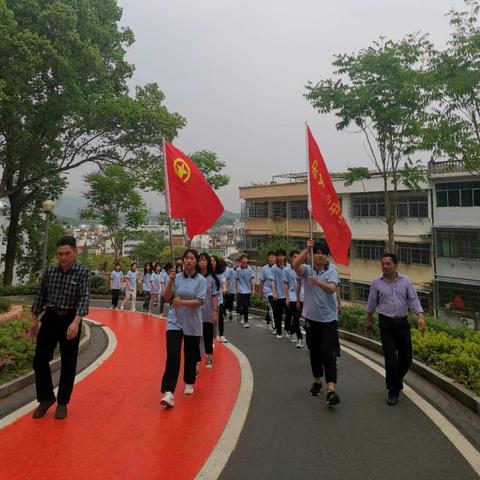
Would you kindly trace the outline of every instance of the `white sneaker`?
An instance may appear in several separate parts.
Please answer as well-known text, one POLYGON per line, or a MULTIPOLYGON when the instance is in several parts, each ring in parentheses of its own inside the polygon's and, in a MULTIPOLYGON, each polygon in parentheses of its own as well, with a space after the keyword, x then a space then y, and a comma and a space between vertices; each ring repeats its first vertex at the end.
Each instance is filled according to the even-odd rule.
POLYGON ((217 343, 218 342, 224 341, 221 339, 225 337, 217 336, 216 339, 217 343))
POLYGON ((195 392, 194 391, 193 385, 189 384, 185 384, 184 394, 187 395, 191 395, 195 392))
POLYGON ((303 346, 303 341, 300 339, 297 341, 296 348, 299 349, 303 348, 304 344, 303 346))
POLYGON ((160 402, 161 404, 166 406, 167 407, 173 407, 174 405, 174 396, 172 392, 166 391, 164 395, 160 402))
POLYGON ((224 343, 228 343, 228 341, 225 336, 221 336, 220 339, 221 342, 224 343))
POLYGON ((267 327, 270 331, 274 330, 273 324, 272 323, 268 323, 270 324, 267 324, 267 327))
POLYGON ((124 306, 122 304, 120 307, 120 310, 124 310, 124 306))
MULTIPOLYGON (((213 368, 213 362, 212 358, 207 358, 205 366, 208 370, 209 369, 213 368)), ((193 392, 193 387, 192 389, 192 394, 193 392)))
POLYGON ((131 307, 131 311, 135 312, 136 310, 137 309, 133 307, 132 309, 131 307))
POLYGON ((291 334, 290 337, 290 341, 291 343, 295 343, 297 341, 297 337, 296 334, 291 334))
POLYGON ((276 329, 273 329, 271 332, 272 335, 276 335, 277 334, 276 329))
POLYGON ((244 324, 244 328, 250 328, 250 326, 248 322, 244 324))
POLYGON ((240 325, 242 325, 242 327, 245 323, 243 319, 241 320, 240 321, 240 325))
POLYGON ((283 338, 282 335, 276 335, 277 340, 278 339, 282 339, 283 338))

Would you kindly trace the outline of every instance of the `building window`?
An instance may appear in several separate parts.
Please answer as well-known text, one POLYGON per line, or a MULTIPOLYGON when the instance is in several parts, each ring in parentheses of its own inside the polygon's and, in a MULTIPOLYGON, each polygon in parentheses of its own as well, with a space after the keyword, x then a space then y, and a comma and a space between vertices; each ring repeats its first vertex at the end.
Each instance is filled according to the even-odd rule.
POLYGON ((339 290, 341 300, 350 301, 351 299, 351 287, 350 280, 345 279, 341 278, 343 279, 340 279, 339 290))
POLYGON ((354 283, 352 284, 353 296, 353 300, 364 303, 368 302, 368 298, 370 289, 370 285, 366 284, 354 283))
POLYGON ((248 235, 246 238, 246 249, 249 250, 257 250, 263 246, 269 239, 269 237, 265 235, 266 236, 258 235, 248 235))
POLYGON ((290 218, 293 219, 308 219, 309 217, 307 202, 306 200, 302 200, 300 201, 291 201, 290 204, 290 218))
MULTIPOLYGON (((428 192, 421 192, 414 194, 407 192, 401 192, 397 194, 396 211, 397 218, 428 218, 428 192)), ((372 217, 385 218, 385 203, 383 193, 377 193, 368 195, 362 194, 351 194, 351 217, 372 217)))
POLYGON ((406 243, 400 242, 396 244, 396 249, 398 261, 402 263, 413 264, 426 265, 430 265, 431 263, 430 244, 426 243, 406 243))
POLYGON ((476 260, 480 260, 480 231, 476 230, 444 230, 438 229, 435 234, 438 256, 440 257, 457 258, 476 260))
POLYGON ((436 193, 437 207, 465 207, 480 206, 480 182, 476 181, 477 182, 462 182, 446 183, 436 184, 435 189, 436 193))
POLYGON ((429 292, 423 292, 419 291, 417 292, 420 303, 424 311, 424 313, 432 313, 432 294, 429 292))
POLYGON ((381 241, 368 241, 358 240, 354 242, 354 246, 355 258, 371 260, 379 260, 385 252, 385 242, 381 241))
POLYGON ((464 312, 470 315, 480 311, 480 286, 457 284, 445 282, 436 282, 437 295, 439 308, 451 310, 460 313, 464 312))
POLYGON ((272 202, 272 217, 270 218, 277 219, 286 219, 287 217, 287 203, 285 202, 280 202, 274 201, 276 202, 272 202))
POLYGON ((248 218, 268 218, 268 202, 248 202, 247 204, 247 208, 248 218))

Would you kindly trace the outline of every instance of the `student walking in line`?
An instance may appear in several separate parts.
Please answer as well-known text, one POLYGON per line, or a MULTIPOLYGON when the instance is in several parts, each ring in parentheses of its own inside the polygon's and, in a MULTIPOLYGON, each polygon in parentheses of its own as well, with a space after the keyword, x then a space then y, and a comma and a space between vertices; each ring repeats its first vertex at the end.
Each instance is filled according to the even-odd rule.
MULTIPOLYGON (((275 284, 277 297, 275 301, 273 309, 275 325, 275 330, 271 333, 276 333, 276 339, 282 339, 282 321, 283 313, 285 309, 286 299, 285 274, 286 252, 284 249, 278 249, 276 252, 276 263, 272 268, 272 272, 275 284)), ((286 327, 285 333, 288 338, 290 326, 287 325, 288 329, 286 327)))
POLYGON ((169 279, 169 275, 172 270, 174 270, 174 267, 172 263, 168 262, 164 267, 161 272, 160 277, 161 290, 160 299, 160 309, 159 311, 160 315, 163 315, 164 307, 166 301, 165 300, 163 293, 168 283, 169 279))
POLYGON ((196 376, 196 365, 200 355, 200 338, 203 334, 202 315, 201 309, 206 297, 207 282, 203 276, 198 273, 198 252, 193 249, 187 249, 183 255, 183 271, 179 273, 170 272, 169 281, 164 292, 165 299, 172 302, 167 319, 166 344, 167 356, 165 370, 162 380, 161 392, 164 395, 160 403, 170 408, 174 406, 174 396, 180 368, 182 341, 184 354, 184 373, 183 377, 185 385, 184 393, 191 396, 194 392, 194 387, 196 376))
POLYGON ((316 396, 320 395, 322 387, 322 379, 324 375, 327 386, 326 406, 332 407, 340 403, 340 399, 335 390, 337 379, 337 369, 336 360, 338 349, 338 316, 336 292, 338 281, 338 270, 328 262, 329 249, 326 243, 315 243, 311 238, 307 243, 307 247, 293 260, 292 267, 301 278, 304 285, 304 301, 302 313, 305 320, 306 340, 310 353, 310 361, 314 382, 310 390, 311 395, 316 396), (304 263, 310 250, 313 250, 313 266, 304 263))
POLYGON ((297 276, 296 295, 297 300, 296 303, 296 318, 294 318, 293 326, 294 332, 296 329, 297 335, 298 340, 295 348, 299 349, 303 348, 304 344, 303 343, 303 336, 300 325, 300 318, 302 314, 303 305, 304 301, 304 291, 303 282, 301 278, 297 276))
POLYGON ((213 255, 210 257, 213 271, 217 277, 220 282, 220 286, 218 292, 218 332, 217 341, 225 343, 229 343, 224 334, 224 319, 225 313, 223 297, 223 293, 226 292, 226 282, 225 271, 227 266, 224 260, 220 259, 217 256, 213 255))
POLYGON ((277 298, 275 281, 272 269, 276 262, 276 255, 274 251, 269 251, 267 255, 267 264, 263 266, 260 275, 260 290, 262 293, 264 298, 267 302, 267 312, 265 318, 268 329, 273 330, 274 317, 273 310, 276 298, 277 298))
POLYGON ((33 414, 33 418, 37 419, 43 417, 51 406, 57 401, 57 406, 55 414, 56 419, 64 419, 67 415, 67 407, 73 390, 77 361, 82 319, 88 312, 90 296, 90 273, 87 267, 80 265, 76 262, 77 248, 75 238, 70 236, 64 236, 57 241, 56 246, 57 265, 49 265, 42 276, 41 284, 32 307, 31 331, 32 336, 37 337, 33 366, 35 373, 36 392, 39 403, 33 414), (61 367, 60 378, 57 398, 55 399, 49 362, 52 360, 57 343, 60 343, 61 367))
POLYGON ((198 264, 200 273, 205 277, 207 283, 205 300, 201 308, 202 312, 203 336, 204 345, 206 356, 206 368, 213 368, 213 347, 214 329, 218 319, 218 307, 219 309, 218 297, 221 287, 221 283, 216 274, 214 273, 211 258, 206 252, 199 255, 199 260, 198 264))
POLYGON ((148 314, 154 311, 155 307, 159 305, 160 297, 162 290, 161 280, 162 280, 161 270, 161 266, 158 262, 155 266, 155 270, 152 274, 151 279, 151 296, 148 308, 148 314))
POLYGON ((225 314, 228 309, 229 315, 229 320, 232 321, 233 319, 233 313, 232 315, 234 305, 235 295, 237 294, 236 287, 236 283, 235 279, 236 271, 240 264, 236 259, 233 267, 229 267, 226 274, 226 280, 227 292, 225 306, 226 307, 225 314))
POLYGON ((240 316, 244 318, 240 323, 245 328, 249 328, 249 310, 251 295, 254 291, 254 273, 252 268, 248 264, 248 255, 242 254, 240 257, 240 266, 236 272, 236 278, 237 300, 240 316))
POLYGON ((144 297, 143 306, 143 310, 148 312, 151 296, 151 286, 152 272, 150 263, 146 263, 144 266, 144 271, 142 277, 142 288, 144 297))
POLYGON ((116 309, 118 306, 119 296, 123 286, 123 273, 121 270, 121 264, 117 262, 114 266, 114 270, 111 272, 110 281, 110 287, 112 294, 112 309, 116 309))
MULTIPOLYGON (((297 348, 303 348, 303 337, 300 326, 300 312, 297 306, 297 299, 299 299, 297 292, 298 276, 291 266, 287 266, 285 269, 285 280, 288 292, 286 299, 286 308, 285 327, 290 332, 290 342, 295 343, 297 348)), ((291 264, 299 254, 299 250, 292 250, 289 255, 291 264)))
POLYGON ((399 395, 403 388, 403 379, 407 373, 412 360, 412 347, 410 327, 408 320, 408 306, 418 317, 418 327, 422 332, 425 327, 423 311, 416 291, 411 281, 408 277, 398 273, 398 261, 396 255, 387 253, 381 256, 382 275, 374 279, 371 284, 367 306, 367 326, 371 328, 372 324, 372 315, 377 307, 379 314, 379 324, 381 340, 385 361, 387 396, 386 400, 388 405, 393 406, 397 404, 399 395))
POLYGON ((132 261, 130 269, 124 276, 125 286, 125 297, 121 305, 120 309, 123 310, 130 300, 131 302, 131 311, 136 311, 136 297, 138 276, 137 269, 137 264, 132 261))

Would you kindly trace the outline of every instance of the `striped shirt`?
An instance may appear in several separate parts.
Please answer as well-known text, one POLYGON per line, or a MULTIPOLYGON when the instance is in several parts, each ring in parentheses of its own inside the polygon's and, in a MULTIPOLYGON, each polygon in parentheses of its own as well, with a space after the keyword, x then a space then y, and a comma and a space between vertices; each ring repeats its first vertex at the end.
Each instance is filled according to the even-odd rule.
POLYGON ((88 312, 90 296, 90 272, 88 268, 75 262, 71 268, 66 272, 58 265, 52 265, 48 267, 43 276, 39 290, 32 306, 32 313, 38 315, 46 308, 50 308, 60 310, 76 310, 76 315, 81 317, 85 316, 88 312))

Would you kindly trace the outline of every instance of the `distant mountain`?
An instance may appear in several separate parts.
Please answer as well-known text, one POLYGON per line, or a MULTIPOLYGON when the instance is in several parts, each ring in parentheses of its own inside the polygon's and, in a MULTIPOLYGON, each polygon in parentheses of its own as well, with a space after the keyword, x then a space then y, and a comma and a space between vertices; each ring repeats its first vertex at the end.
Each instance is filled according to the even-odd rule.
MULTIPOLYGON (((87 200, 82 197, 63 196, 62 198, 55 202, 54 212, 58 217, 62 217, 61 220, 65 220, 69 219, 74 223, 80 223, 80 218, 79 211, 87 206, 87 200)), ((240 214, 228 211, 225 211, 216 223, 215 226, 219 226, 232 224, 234 220, 240 219, 240 214)), ((159 212, 151 212, 150 221, 155 224, 158 220, 159 212)), ((95 223, 93 222, 86 222, 82 220, 81 223, 95 223)))

